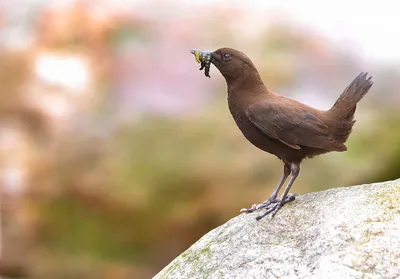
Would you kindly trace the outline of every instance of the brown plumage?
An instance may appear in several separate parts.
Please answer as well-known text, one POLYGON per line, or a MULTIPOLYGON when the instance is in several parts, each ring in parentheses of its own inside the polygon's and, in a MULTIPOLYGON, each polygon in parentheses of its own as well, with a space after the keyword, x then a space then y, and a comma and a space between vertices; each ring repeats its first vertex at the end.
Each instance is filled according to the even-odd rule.
POLYGON ((275 155, 284 162, 284 172, 276 188, 270 198, 261 204, 253 206, 249 209, 241 210, 248 213, 264 208, 264 213, 256 218, 258 220, 270 213, 275 215, 284 204, 295 199, 294 195, 287 194, 300 171, 300 163, 305 158, 333 151, 346 152, 347 148, 344 144, 348 138, 355 122, 353 118, 357 104, 372 86, 371 77, 367 78, 367 73, 360 73, 340 96, 332 108, 326 111, 319 110, 297 101, 277 94, 269 90, 264 84, 254 64, 245 54, 237 50, 229 48, 221 48, 211 53, 211 61, 218 69, 225 78, 228 89, 228 103, 230 111, 237 125, 245 137, 254 145, 262 150, 275 155), (291 173, 291 178, 281 198, 276 197, 286 179, 291 173))

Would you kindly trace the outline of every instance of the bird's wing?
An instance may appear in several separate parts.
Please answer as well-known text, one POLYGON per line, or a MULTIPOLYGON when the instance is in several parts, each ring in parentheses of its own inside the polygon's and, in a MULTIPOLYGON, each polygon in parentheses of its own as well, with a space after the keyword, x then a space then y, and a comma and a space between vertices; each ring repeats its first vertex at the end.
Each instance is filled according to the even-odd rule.
POLYGON ((249 106, 246 110, 246 115, 251 122, 266 135, 272 138, 280 141, 290 147, 296 149, 300 149, 300 146, 305 146, 322 149, 336 147, 339 143, 335 140, 333 136, 329 131, 327 126, 315 115, 311 112, 301 107, 287 103, 283 104, 279 102, 266 101, 261 103, 256 103, 249 106))

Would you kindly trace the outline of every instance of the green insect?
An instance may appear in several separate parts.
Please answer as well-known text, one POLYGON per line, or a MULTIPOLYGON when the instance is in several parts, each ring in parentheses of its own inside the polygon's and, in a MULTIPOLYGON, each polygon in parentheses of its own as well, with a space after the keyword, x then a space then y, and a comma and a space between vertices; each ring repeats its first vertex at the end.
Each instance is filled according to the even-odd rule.
POLYGON ((198 50, 191 50, 191 52, 193 55, 194 53, 195 59, 201 66, 199 70, 203 70, 204 68, 205 76, 206 76, 210 78, 210 74, 209 74, 212 56, 211 57, 211 52, 207 52, 198 50))

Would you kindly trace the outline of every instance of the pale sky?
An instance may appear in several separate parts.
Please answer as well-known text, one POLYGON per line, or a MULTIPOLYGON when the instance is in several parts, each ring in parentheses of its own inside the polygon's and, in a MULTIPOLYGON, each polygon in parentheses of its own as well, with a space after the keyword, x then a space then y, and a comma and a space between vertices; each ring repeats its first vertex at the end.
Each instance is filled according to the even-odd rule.
MULTIPOLYGON (((236 6, 250 15, 247 18, 249 26, 254 27, 254 22, 268 21, 268 12, 279 11, 286 15, 285 19, 289 21, 298 22, 303 25, 312 27, 309 29, 318 31, 338 45, 342 44, 346 47, 348 45, 355 47, 370 61, 384 63, 400 63, 400 2, 393 0, 370 1, 366 0, 337 0, 333 1, 313 0, 253 0, 249 1, 241 0, 199 0, 197 1, 187 0, 164 1, 166 2, 179 3, 196 6, 209 6, 211 15, 213 6, 236 6)), ((107 0, 120 5, 130 6, 132 3, 139 4, 147 3, 150 1, 142 0, 107 0)), ((194 7, 193 11, 195 14, 196 10, 194 7)), ((164 4, 163 8, 169 5, 164 4)))
MULTIPOLYGON (((400 2, 393 0, 370 1, 366 0, 337 0, 333 1, 313 0, 220 0, 167 0, 163 1, 145 0, 88 0, 95 7, 97 3, 106 3, 112 8, 128 10, 140 10, 144 12, 155 14, 173 12, 179 14, 179 10, 184 6, 195 7, 188 9, 194 13, 198 12, 195 6, 207 6, 211 14, 214 6, 235 6, 248 14, 246 21, 251 28, 247 29, 249 33, 254 29, 255 23, 268 21, 268 13, 274 11, 279 11, 285 14, 285 19, 311 27, 310 30, 317 30, 330 39, 336 44, 351 45, 357 48, 369 61, 385 63, 400 63, 400 2)), ((67 5, 75 0, 21 0, 17 1, 11 0, 1 0, 5 3, 4 7, 10 6, 9 12, 14 11, 18 8, 27 8, 32 5, 50 5, 59 6, 67 5)), ((187 14, 187 9, 183 11, 187 14)))
POLYGON ((336 43, 346 42, 354 45, 361 50, 366 57, 371 60, 378 60, 383 63, 400 62, 400 2, 387 0, 376 1, 360 0, 337 0, 333 1, 309 0, 278 0, 256 1, 224 0, 202 0, 203 4, 210 5, 217 2, 226 5, 235 5, 240 6, 249 11, 254 19, 265 18, 265 11, 278 10, 284 12, 290 20, 300 22, 318 30, 336 43))

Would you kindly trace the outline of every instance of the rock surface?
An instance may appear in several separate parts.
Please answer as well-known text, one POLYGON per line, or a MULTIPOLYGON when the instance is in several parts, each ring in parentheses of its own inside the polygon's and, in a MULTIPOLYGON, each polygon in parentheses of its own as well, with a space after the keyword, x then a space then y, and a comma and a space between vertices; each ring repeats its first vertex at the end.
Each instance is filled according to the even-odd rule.
POLYGON ((335 189, 298 196, 295 201, 284 206, 273 219, 268 216, 258 222, 254 219, 258 213, 240 215, 208 233, 173 261, 154 277, 155 279, 238 278, 361 278, 400 278, 400 180, 335 189))

